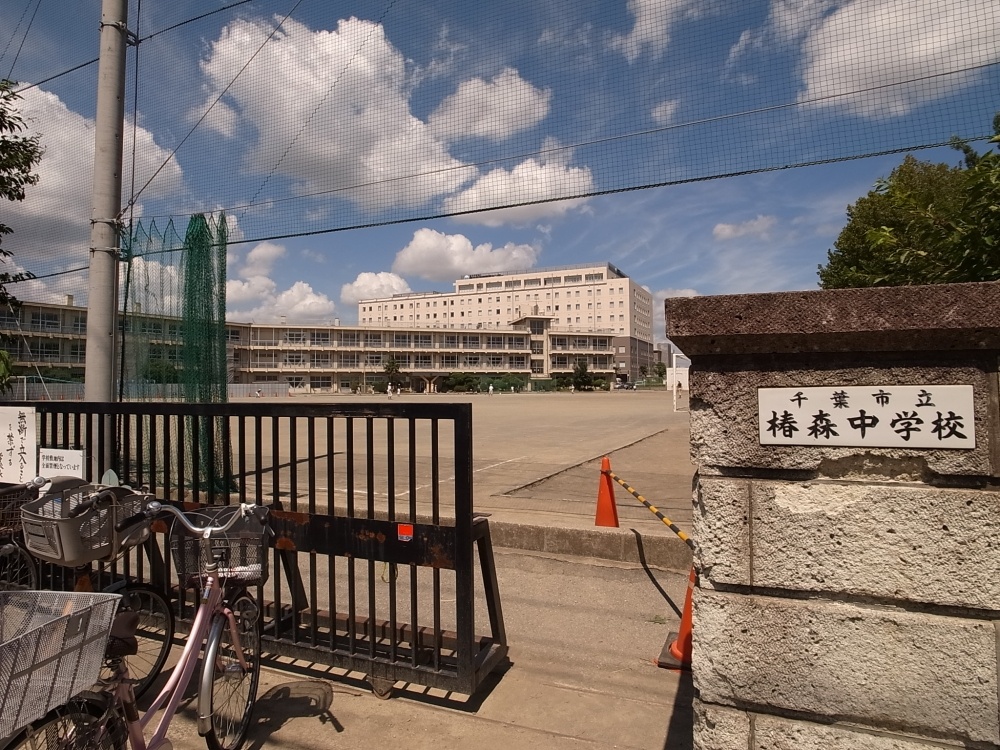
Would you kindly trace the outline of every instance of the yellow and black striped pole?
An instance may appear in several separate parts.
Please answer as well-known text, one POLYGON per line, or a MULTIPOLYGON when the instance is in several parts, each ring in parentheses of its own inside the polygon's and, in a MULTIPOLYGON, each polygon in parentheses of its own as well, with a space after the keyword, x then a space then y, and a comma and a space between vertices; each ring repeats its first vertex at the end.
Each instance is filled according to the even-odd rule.
POLYGON ((696 542, 692 539, 683 531, 660 511, 628 484, 611 471, 607 470, 607 475, 637 499, 654 514, 694 551, 698 548, 696 542))

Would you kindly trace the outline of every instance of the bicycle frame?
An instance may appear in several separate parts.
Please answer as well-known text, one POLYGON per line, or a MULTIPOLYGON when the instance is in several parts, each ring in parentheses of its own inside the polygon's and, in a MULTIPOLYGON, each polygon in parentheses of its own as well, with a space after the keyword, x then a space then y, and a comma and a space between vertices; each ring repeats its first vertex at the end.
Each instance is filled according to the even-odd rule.
MULTIPOLYGON (((127 669, 122 665, 115 694, 122 706, 131 750, 163 750, 171 746, 166 738, 170 723, 177 711, 198 664, 200 652, 208 634, 212 619, 216 613, 221 613, 227 618, 241 667, 245 669, 250 668, 243 656, 238 628, 232 611, 227 607, 222 606, 223 588, 215 576, 206 575, 200 601, 191 630, 178 662, 165 685, 141 718, 137 711, 131 683, 127 679, 127 669), (165 703, 165 712, 152 736, 147 742, 144 731, 155 714, 165 703)), ((211 723, 211 717, 198 716, 199 733, 204 734, 211 723)))

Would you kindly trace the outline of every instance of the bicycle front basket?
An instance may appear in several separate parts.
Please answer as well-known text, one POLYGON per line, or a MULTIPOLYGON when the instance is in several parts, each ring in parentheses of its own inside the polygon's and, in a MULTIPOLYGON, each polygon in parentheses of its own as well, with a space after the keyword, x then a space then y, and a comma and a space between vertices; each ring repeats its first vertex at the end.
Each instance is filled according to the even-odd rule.
POLYGON ((120 596, 115 594, 29 591, 25 592, 0 592, 0 738, 8 737, 97 682, 104 658, 105 648, 120 596))
POLYGON ((38 489, 34 487, 25 487, 21 485, 14 485, 6 487, 0 487, 0 536, 10 536, 21 530, 21 509, 26 502, 36 499, 38 495, 38 489))
POLYGON ((83 485, 70 492, 49 492, 38 499, 23 506, 21 512, 25 544, 31 554, 43 560, 67 567, 77 567, 91 562, 113 559, 121 550, 123 539, 127 538, 113 528, 117 522, 138 513, 152 497, 148 495, 134 494, 126 488, 119 488, 119 493, 110 504, 94 508, 75 518, 69 517, 70 510, 86 500, 97 488, 91 485, 83 485))
MULTIPOLYGON (((217 577, 223 580, 248 586, 262 585, 269 576, 267 535, 268 527, 262 526, 256 518, 245 518, 237 521, 232 528, 223 534, 213 536, 209 539, 191 535, 178 523, 174 524, 171 532, 170 547, 178 578, 183 582, 201 576, 207 565, 218 559, 217 577)), ((196 511, 187 512, 189 519, 202 525, 222 525, 234 514, 240 512, 240 506, 208 506, 196 511)))

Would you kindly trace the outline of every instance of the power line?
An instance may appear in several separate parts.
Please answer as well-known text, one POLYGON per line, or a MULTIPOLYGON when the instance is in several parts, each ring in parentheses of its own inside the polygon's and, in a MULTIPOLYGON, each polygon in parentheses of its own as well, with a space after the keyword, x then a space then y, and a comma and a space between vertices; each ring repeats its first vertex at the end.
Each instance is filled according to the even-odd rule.
POLYGON ((13 74, 13 70, 27 37, 41 4, 41 0, 38 0, 36 5, 17 50, 14 56, 7 78, 10 79, 13 74))
POLYGON ((21 24, 22 23, 27 12, 30 7, 33 0, 28 0, 26 4, 19 20, 6 44, 2 53, 0 53, 0 61, 6 56, 11 44, 16 37, 21 24))
POLYGON ((153 181, 169 162, 173 160, 177 152, 205 119, 215 106, 223 97, 265 46, 281 28, 284 23, 299 6, 303 0, 297 0, 287 14, 274 27, 265 39, 231 80, 165 159, 141 188, 129 198, 126 208, 131 209, 136 200, 153 181))
MULTIPOLYGON (((840 98, 848 98, 889 88, 1000 66, 1000 62, 992 62, 928 75, 800 100, 750 109, 653 128, 597 138, 568 145, 562 145, 511 155, 365 182, 267 200, 268 204, 286 203, 308 198, 360 190, 441 174, 489 166, 632 139, 772 112, 817 104, 840 98)), ((852 159, 858 159, 947 145, 949 144, 925 144, 840 158, 743 171, 731 174, 745 174, 852 159)), ((553 198, 455 213, 444 213, 430 218, 437 218, 465 213, 475 213, 537 203, 554 202, 583 196, 561 196, 553 198)), ((218 209, 231 214, 246 213, 252 206, 258 192, 249 203, 218 209)), ((693 181, 685 179, 631 187, 624 190, 654 187, 693 181)), ((148 218, 183 216, 189 215, 188 211, 179 211, 169 214, 154 214, 148 218)), ((393 220, 385 223, 390 224, 427 219, 427 218, 393 220)), ((344 227, 350 229, 386 225, 381 223, 344 227)), ((993 134, 972 137, 969 141, 979 141, 993 134)), ((732 175, 705 176, 699 180, 732 175)), ((599 192, 586 195, 599 195, 607 193, 599 192)), ((615 189, 607 192, 619 192, 615 189)))
MULTIPOLYGON (((144 37, 140 37, 135 40, 136 45, 154 38, 162 34, 176 29, 191 23, 230 9, 239 6, 252 2, 254 0, 239 0, 214 10, 204 13, 177 23, 154 32, 144 37)), ((81 63, 48 77, 24 86, 16 90, 16 94, 39 86, 81 69, 97 63, 99 58, 95 58, 81 63)))

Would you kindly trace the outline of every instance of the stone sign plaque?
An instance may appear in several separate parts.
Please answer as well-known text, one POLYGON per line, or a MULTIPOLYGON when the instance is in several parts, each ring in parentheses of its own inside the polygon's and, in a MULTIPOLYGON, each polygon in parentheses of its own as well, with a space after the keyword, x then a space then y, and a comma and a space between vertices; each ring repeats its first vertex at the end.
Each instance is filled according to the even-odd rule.
POLYGON ((927 385, 845 386, 834 385, 820 387, 758 388, 758 420, 760 445, 833 446, 903 448, 972 449, 976 448, 973 403, 973 387, 969 385, 927 385))

